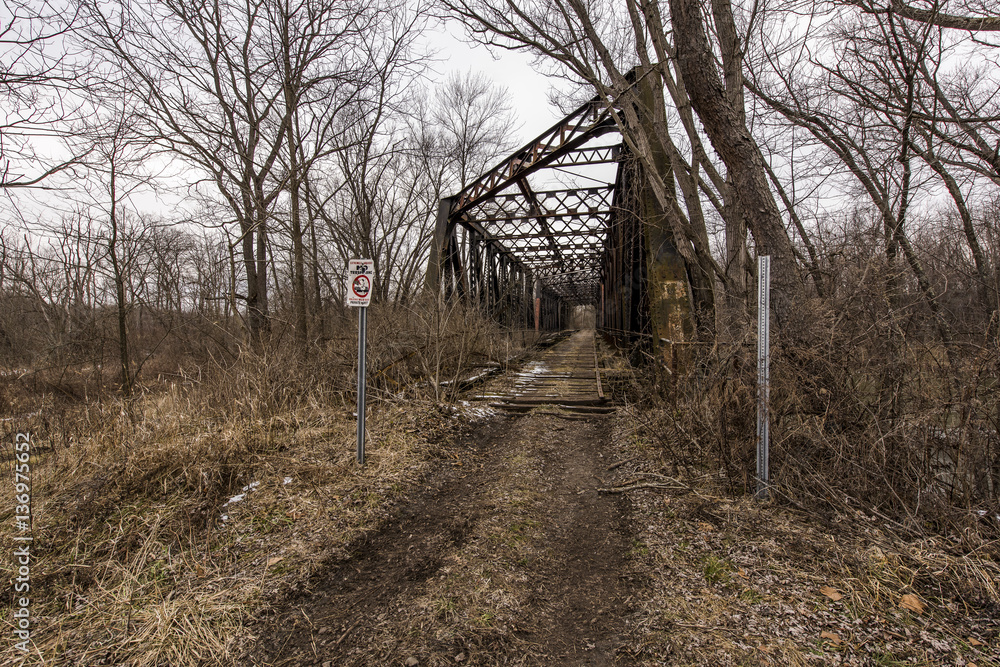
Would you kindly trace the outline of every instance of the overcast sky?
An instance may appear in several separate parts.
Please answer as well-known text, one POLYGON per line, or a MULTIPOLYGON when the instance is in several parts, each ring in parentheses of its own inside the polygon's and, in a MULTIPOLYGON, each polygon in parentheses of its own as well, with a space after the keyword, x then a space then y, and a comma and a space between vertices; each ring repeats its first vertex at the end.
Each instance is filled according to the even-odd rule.
MULTIPOLYGON (((482 72, 496 85, 506 89, 510 97, 510 104, 517 118, 517 131, 513 139, 518 146, 525 144, 561 119, 565 115, 548 103, 548 94, 554 79, 536 73, 530 65, 531 57, 525 53, 494 49, 492 53, 486 47, 465 42, 461 26, 454 23, 447 27, 430 27, 424 38, 428 48, 437 52, 432 67, 426 76, 430 88, 445 81, 451 72, 482 72)), ((172 211, 176 214, 189 207, 191 203, 182 191, 165 191, 155 194, 145 188, 140 188, 132 198, 134 205, 143 212, 172 211)), ((42 140, 37 143, 41 152, 57 154, 64 150, 57 140, 42 140)), ((43 206, 52 206, 54 202, 47 192, 28 193, 43 206)))
POLYGON ((494 49, 493 56, 485 46, 465 44, 462 38, 462 27, 453 25, 447 29, 433 30, 428 37, 428 44, 438 52, 434 69, 440 76, 430 75, 434 80, 443 82, 451 71, 465 72, 470 71, 483 73, 496 84, 507 89, 520 127, 518 133, 519 145, 526 143, 550 127, 565 115, 548 104, 548 92, 554 80, 535 72, 530 65, 531 57, 525 53, 494 49))

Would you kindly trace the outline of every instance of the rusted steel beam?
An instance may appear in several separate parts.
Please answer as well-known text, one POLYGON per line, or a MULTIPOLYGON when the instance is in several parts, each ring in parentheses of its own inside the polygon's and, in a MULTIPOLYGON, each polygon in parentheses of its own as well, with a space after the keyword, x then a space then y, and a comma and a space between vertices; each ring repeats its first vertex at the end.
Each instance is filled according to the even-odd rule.
POLYGON ((477 218, 477 222, 484 223, 498 223, 521 222, 534 220, 563 219, 580 220, 590 218, 604 218, 611 214, 611 209, 580 213, 578 212, 569 213, 552 212, 528 213, 524 215, 503 217, 485 217, 477 218))
MULTIPOLYGON (((649 207, 648 193, 640 187, 644 180, 634 174, 628 180, 623 174, 637 171, 634 164, 626 169, 627 150, 621 145, 586 146, 594 139, 616 129, 603 99, 597 97, 581 107, 495 167, 441 207, 447 206, 447 223, 442 230, 440 218, 431 251, 448 279, 446 289, 476 303, 502 322, 533 322, 542 330, 565 325, 573 304, 602 303, 598 316, 604 329, 640 332, 650 322, 647 274, 663 271, 661 239, 650 238, 646 222, 657 216, 649 207), (619 164, 615 184, 535 190, 526 178, 538 170, 611 163, 619 164), (466 228, 466 243, 460 248, 455 230, 460 226, 466 228), (622 192, 626 180, 630 192, 622 192)), ((432 283, 432 270, 428 269, 428 286, 432 283)))
MULTIPOLYGON (((547 235, 533 231, 532 233, 514 233, 494 234, 489 237, 500 241, 511 243, 524 240, 532 240, 544 238, 547 235)), ((599 243, 603 236, 601 228, 592 229, 584 228, 576 230, 562 232, 558 235, 565 238, 592 238, 599 243)))
POLYGON ((463 212, 463 217, 480 220, 516 216, 522 217, 529 213, 535 204, 543 214, 577 215, 593 214, 607 210, 610 206, 613 195, 613 185, 595 187, 558 190, 534 191, 534 197, 530 198, 521 193, 503 193, 476 203, 463 212))
MULTIPOLYGON (((599 252, 600 248, 600 241, 573 243, 562 242, 558 245, 561 250, 585 250, 599 252)), ((540 245, 525 244, 517 246, 518 250, 530 252, 540 252, 549 249, 548 244, 540 245)))
POLYGON ((598 314, 599 327, 624 345, 651 342, 648 297, 646 286, 646 247, 642 221, 638 214, 639 177, 637 161, 625 146, 616 180, 612 214, 604 239, 604 249, 601 264, 601 308, 598 314))
MULTIPOLYGON (((598 275, 598 273, 590 268, 597 257, 593 256, 586 256, 582 257, 574 257, 572 262, 568 262, 569 266, 565 268, 551 264, 531 264, 531 271, 538 277, 547 279, 555 275, 570 275, 574 274, 578 271, 585 271, 592 272, 592 275, 598 275)), ((546 279, 546 283, 551 282, 546 279)))
POLYGON ((453 202, 452 215, 457 215, 481 200, 493 196, 528 175, 550 164, 560 157, 579 148, 586 142, 616 129, 616 125, 611 117, 605 100, 600 96, 596 96, 489 171, 475 182, 456 195, 453 202))
POLYGON ((554 160, 548 166, 553 168, 563 167, 608 164, 618 162, 621 154, 621 144, 615 144, 606 146, 586 147, 567 152, 554 160))
POLYGON ((547 243, 548 248, 551 252, 557 263, 562 264, 563 262, 562 255, 559 244, 552 235, 552 231, 549 227, 539 202, 526 178, 522 178, 517 181, 517 185, 519 189, 528 201, 529 206, 529 210, 534 216, 547 243))
MULTIPOLYGON (((537 197, 542 198, 568 196, 580 197, 583 195, 604 195, 612 192, 614 188, 614 184, 609 184, 598 186, 587 186, 583 187, 536 190, 534 193, 537 197)), ((515 193, 504 193, 493 197, 493 201, 501 201, 505 199, 519 199, 520 197, 515 193)))

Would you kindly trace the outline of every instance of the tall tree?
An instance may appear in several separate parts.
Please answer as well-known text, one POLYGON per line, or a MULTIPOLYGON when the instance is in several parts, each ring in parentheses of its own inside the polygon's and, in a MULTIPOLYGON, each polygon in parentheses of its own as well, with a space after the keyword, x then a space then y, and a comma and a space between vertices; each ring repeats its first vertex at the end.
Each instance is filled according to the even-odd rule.
MULTIPOLYGON (((773 255, 774 310, 778 318, 788 318, 802 285, 792 246, 776 203, 770 189, 763 156, 756 141, 747 128, 744 110, 740 105, 742 97, 729 92, 719 75, 705 29, 700 2, 696 0, 669 0, 679 64, 685 80, 700 82, 688 90, 692 103, 714 147, 724 162, 749 226, 757 243, 759 253, 773 255)), ((714 0, 716 25, 723 42, 723 53, 736 52, 732 44, 736 31, 729 0, 714 0)))
POLYGON ((433 123, 440 133, 441 147, 446 153, 456 179, 452 187, 457 193, 504 155, 517 147, 513 141, 515 122, 506 88, 494 87, 483 74, 469 71, 464 74, 456 71, 451 73, 435 91, 430 117, 424 121, 433 123))
POLYGON ((268 223, 272 206, 281 191, 281 182, 271 177, 284 140, 287 117, 282 108, 282 81, 270 57, 256 47, 265 40, 267 27, 262 6, 225 0, 211 4, 200 0, 124 1, 109 4, 78 0, 89 25, 83 34, 87 45, 103 55, 121 80, 127 82, 142 102, 138 117, 144 131, 153 139, 200 170, 228 206, 239 229, 246 288, 247 324, 251 336, 257 340, 268 327, 268 223))
POLYGON ((398 62, 387 63, 386 58, 397 61, 410 57, 404 50, 383 50, 386 43, 412 39, 418 17, 393 4, 375 3, 334 2, 330 0, 272 0, 265 3, 271 39, 267 47, 279 63, 285 117, 285 148, 281 155, 289 196, 288 229, 292 243, 292 297, 297 345, 304 352, 308 338, 308 320, 306 286, 306 232, 315 237, 314 222, 305 203, 304 188, 314 167, 344 148, 349 139, 342 130, 341 114, 355 112, 349 108, 366 105, 366 90, 378 80, 381 69, 402 65, 398 62), (402 33, 390 29, 402 20, 411 21, 402 33))

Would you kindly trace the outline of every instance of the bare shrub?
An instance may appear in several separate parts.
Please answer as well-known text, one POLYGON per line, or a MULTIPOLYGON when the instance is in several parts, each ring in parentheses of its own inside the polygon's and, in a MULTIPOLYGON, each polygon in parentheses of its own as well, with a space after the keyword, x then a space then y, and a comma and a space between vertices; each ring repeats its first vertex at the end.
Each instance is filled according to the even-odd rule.
MULTIPOLYGON (((900 530, 916 536, 930 530, 955 535, 975 547, 1000 533, 1000 441, 997 422, 1000 415, 996 378, 1000 367, 1000 348, 983 315, 966 314, 951 344, 941 341, 932 316, 906 278, 905 267, 890 265, 870 241, 864 221, 856 218, 828 231, 825 269, 831 294, 799 304, 795 318, 772 328, 771 405, 771 480, 778 496, 788 502, 839 512, 864 511, 882 516, 900 530)), ((648 375, 656 391, 636 411, 638 421, 664 451, 664 462, 689 471, 713 474, 732 493, 751 493, 755 487, 756 418, 756 338, 752 321, 736 323, 726 341, 698 347, 684 377, 667 380, 662 371, 648 375)), ((948 306, 974 303, 975 291, 956 289, 948 306)), ((941 284, 949 279, 944 258, 931 272, 941 284)))

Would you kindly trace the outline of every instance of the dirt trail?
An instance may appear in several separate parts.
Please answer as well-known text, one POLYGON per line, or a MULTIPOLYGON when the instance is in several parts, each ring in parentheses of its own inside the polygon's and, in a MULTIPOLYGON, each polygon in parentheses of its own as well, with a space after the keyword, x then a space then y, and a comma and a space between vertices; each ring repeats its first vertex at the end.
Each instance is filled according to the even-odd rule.
MULTIPOLYGON (((305 595, 282 603, 278 617, 270 619, 252 661, 258 665, 598 665, 631 664, 620 648, 624 614, 632 586, 629 551, 632 540, 626 499, 598 494, 597 489, 613 481, 609 466, 614 463, 607 417, 536 407, 527 413, 497 416, 460 437, 421 488, 382 529, 353 546, 349 559, 329 563, 311 582, 305 595)), ((548 392, 586 402, 586 393, 597 389, 569 369, 570 359, 593 359, 593 332, 580 332, 546 351, 508 397, 530 393, 534 402, 548 392)))

